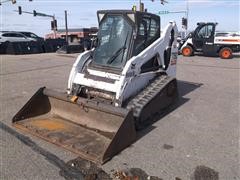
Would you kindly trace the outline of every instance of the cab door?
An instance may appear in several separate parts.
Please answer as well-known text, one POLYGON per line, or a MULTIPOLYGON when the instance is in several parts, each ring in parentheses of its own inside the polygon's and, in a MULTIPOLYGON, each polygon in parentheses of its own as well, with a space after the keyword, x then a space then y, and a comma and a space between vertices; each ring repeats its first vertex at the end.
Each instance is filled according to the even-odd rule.
POLYGON ((133 55, 134 56, 140 53, 157 39, 160 37, 160 17, 158 16, 142 13, 141 13, 136 16, 138 16, 137 19, 138 22, 137 27, 137 36, 135 40, 134 46, 133 55))
POLYGON ((193 39, 193 44, 196 50, 199 51, 205 51, 207 47, 212 49, 214 45, 214 40, 215 24, 211 23, 212 24, 205 24, 196 29, 195 35, 193 39))

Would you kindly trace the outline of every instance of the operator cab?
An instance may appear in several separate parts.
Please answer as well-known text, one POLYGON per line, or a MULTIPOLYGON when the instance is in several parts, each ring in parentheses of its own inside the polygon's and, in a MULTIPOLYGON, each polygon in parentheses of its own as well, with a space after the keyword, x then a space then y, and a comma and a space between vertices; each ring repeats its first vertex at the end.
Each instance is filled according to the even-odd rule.
POLYGON ((194 48, 198 51, 204 51, 202 50, 206 47, 207 49, 209 46, 214 44, 214 38, 215 30, 217 23, 197 23, 198 26, 194 32, 192 37, 193 41, 194 48))
POLYGON ((144 12, 133 11, 127 10, 103 10, 97 12, 99 24, 99 29, 97 37, 97 44, 95 49, 93 53, 93 59, 90 65, 91 68, 103 68, 107 70, 122 72, 121 71, 127 61, 132 57, 137 55, 141 52, 147 47, 160 37, 160 17, 156 15, 144 12))

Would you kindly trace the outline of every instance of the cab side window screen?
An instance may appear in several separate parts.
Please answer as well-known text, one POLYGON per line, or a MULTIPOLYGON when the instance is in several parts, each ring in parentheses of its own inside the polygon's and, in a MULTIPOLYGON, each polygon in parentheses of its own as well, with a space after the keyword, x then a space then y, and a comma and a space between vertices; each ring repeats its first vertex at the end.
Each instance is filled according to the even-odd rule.
POLYGON ((144 27, 144 23, 142 22, 139 27, 138 35, 143 36, 144 36, 146 32, 146 28, 144 27))
POLYGON ((198 37, 201 38, 207 38, 211 37, 213 30, 213 26, 212 25, 208 25, 203 27, 199 30, 198 35, 198 37))
POLYGON ((147 47, 160 36, 159 27, 159 22, 157 22, 157 20, 153 18, 143 17, 140 22, 138 29, 138 33, 137 35, 138 37, 136 41, 136 46, 135 55, 140 53, 142 51, 147 47))
POLYGON ((158 32, 158 28, 159 28, 157 23, 156 20, 152 19, 151 20, 150 33, 149 34, 150 38, 151 38, 155 37, 157 32, 158 32))

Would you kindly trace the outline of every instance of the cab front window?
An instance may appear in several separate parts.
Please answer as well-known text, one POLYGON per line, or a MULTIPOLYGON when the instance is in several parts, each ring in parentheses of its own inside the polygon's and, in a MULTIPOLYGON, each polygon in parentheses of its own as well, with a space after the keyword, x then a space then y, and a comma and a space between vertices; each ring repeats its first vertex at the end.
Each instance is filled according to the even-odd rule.
POLYGON ((113 67, 117 68, 121 68, 125 63, 127 59, 127 54, 129 47, 131 37, 132 29, 132 28, 123 16, 119 15, 107 15, 102 21, 99 28, 98 37, 98 44, 94 52, 93 64, 103 66, 113 67))

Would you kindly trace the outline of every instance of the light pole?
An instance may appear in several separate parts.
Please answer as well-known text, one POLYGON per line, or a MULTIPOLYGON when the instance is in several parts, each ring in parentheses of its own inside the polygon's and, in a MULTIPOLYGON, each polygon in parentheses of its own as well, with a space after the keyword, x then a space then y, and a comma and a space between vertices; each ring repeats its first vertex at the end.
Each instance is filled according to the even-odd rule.
POLYGON ((65 21, 66 35, 66 41, 68 45, 68 28, 67 15, 67 11, 65 9, 65 21))

